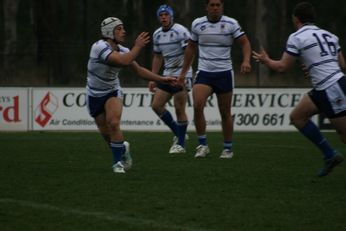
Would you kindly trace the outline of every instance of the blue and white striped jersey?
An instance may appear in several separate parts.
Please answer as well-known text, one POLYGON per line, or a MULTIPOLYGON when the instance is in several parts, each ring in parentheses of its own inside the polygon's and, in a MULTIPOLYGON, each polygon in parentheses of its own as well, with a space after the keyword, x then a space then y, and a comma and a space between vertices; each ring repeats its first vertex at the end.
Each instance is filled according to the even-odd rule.
MULTIPOLYGON (((190 33, 187 28, 186 28, 180 24, 175 23, 168 31, 163 31, 162 27, 158 28, 153 34, 153 51, 156 53, 161 54, 164 60, 164 69, 163 76, 179 76, 181 72, 183 63, 184 55, 184 50, 187 45, 187 43, 190 38, 190 33)), ((192 68, 190 68, 186 76, 188 78, 192 78, 192 68)))
POLYGON ((195 19, 192 23, 191 36, 192 41, 198 42, 199 52, 198 70, 201 70, 209 72, 218 72, 232 70, 231 50, 234 40, 245 34, 236 20, 227 16, 222 16, 220 20, 215 23, 208 21, 207 16, 206 16, 195 19))
POLYGON ((312 24, 306 24, 294 33, 289 36, 286 47, 286 52, 291 55, 299 57, 303 63, 308 69, 313 87, 317 90, 324 90, 340 79, 344 75, 341 70, 338 61, 338 53, 341 49, 338 40, 337 36, 312 24))
MULTIPOLYGON (((87 84, 86 88, 87 90, 87 94, 94 97, 101 97, 107 94, 116 90, 121 90, 120 82, 118 77, 121 67, 110 65, 107 61, 108 56, 113 52, 113 50, 109 43, 103 40, 99 40, 93 44, 90 53, 90 55, 87 67, 87 84)), ((129 49, 118 44, 120 54, 129 52, 129 49)))

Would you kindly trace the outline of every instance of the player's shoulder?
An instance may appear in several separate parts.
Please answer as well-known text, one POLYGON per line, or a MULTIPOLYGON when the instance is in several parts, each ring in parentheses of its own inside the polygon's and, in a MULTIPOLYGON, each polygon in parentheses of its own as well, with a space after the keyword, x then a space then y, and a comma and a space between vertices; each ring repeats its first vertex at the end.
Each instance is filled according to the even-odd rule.
POLYGON ((91 45, 94 47, 99 46, 106 46, 107 44, 105 40, 101 39, 99 40, 93 43, 95 44, 91 45))
POLYGON ((183 25, 178 23, 174 23, 173 27, 171 28, 174 28, 176 30, 187 30, 187 28, 183 25))
POLYGON ((220 21, 225 22, 232 24, 238 24, 238 21, 234 18, 224 15, 222 16, 220 21))
POLYGON ((97 41, 93 44, 91 49, 95 51, 100 50, 104 50, 105 48, 109 48, 110 46, 105 40, 101 39, 97 41))
POLYGON ((162 27, 157 28, 154 32, 153 35, 153 37, 154 37, 161 33, 162 31, 162 27))
POLYGON ((308 24, 301 27, 296 31, 291 34, 290 36, 293 37, 303 37, 311 34, 312 33, 318 34, 319 33, 323 33, 324 30, 313 24, 308 24))
POLYGON ((335 34, 334 34, 331 32, 325 29, 319 28, 321 34, 327 35, 331 37, 333 37, 338 40, 338 36, 335 34))
POLYGON ((192 25, 194 26, 199 25, 199 24, 208 22, 207 16, 201 16, 203 17, 199 17, 193 20, 192 25))
POLYGON ((189 30, 184 26, 180 24, 176 23, 172 26, 171 30, 178 34, 182 35, 186 34, 190 34, 189 30))

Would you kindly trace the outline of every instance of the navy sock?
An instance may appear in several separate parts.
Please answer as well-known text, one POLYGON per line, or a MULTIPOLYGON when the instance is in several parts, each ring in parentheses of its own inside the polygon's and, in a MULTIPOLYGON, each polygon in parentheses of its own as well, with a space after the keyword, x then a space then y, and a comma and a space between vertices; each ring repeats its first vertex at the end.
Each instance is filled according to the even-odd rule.
POLYGON ((323 136, 317 126, 310 120, 309 120, 300 131, 300 132, 306 137, 313 143, 321 150, 323 154, 325 159, 329 159, 330 158, 335 154, 335 150, 331 147, 327 141, 323 136))
POLYGON ((224 149, 226 149, 230 151, 232 151, 232 141, 224 141, 223 145, 224 149))
POLYGON ((178 121, 177 125, 178 131, 178 143, 176 143, 183 147, 185 146, 185 137, 187 129, 188 123, 187 121, 178 121))
POLYGON ((119 142, 111 142, 110 144, 113 156, 113 164, 114 164, 121 160, 122 155, 125 153, 125 144, 124 146, 123 141, 119 142))
POLYGON ((207 144, 207 136, 205 135, 200 135, 202 136, 198 136, 198 141, 200 145, 206 146, 207 144))
POLYGON ((178 126, 176 122, 173 118, 171 114, 167 109, 166 111, 165 111, 160 115, 159 116, 164 123, 171 129, 174 134, 174 135, 178 137, 178 126))

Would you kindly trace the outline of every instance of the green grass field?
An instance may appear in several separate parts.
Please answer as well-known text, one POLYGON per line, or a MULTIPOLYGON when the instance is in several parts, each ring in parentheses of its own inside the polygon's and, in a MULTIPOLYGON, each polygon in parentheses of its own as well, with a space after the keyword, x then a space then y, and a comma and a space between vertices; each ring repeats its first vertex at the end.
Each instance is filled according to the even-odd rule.
MULTIPOLYGON (((0 133, 0 231, 62 230, 85 231, 92 230, 111 231, 136 230, 142 231, 171 230, 197 231, 212 230, 306 230, 346 230, 346 163, 335 169, 332 174, 324 178, 317 178, 315 175, 322 165, 322 157, 318 150, 297 132, 277 133, 270 132, 264 133, 236 132, 234 139, 234 158, 230 160, 217 159, 221 151, 222 139, 220 133, 208 133, 211 154, 206 159, 194 159, 194 149, 197 144, 195 133, 191 133, 187 146, 187 154, 172 156, 167 153, 173 136, 168 133, 134 132, 125 132, 126 139, 131 143, 131 150, 134 160, 134 167, 125 174, 112 173, 110 152, 98 133, 90 133, 29 132, 27 133, 0 133)), ((346 154, 346 147, 334 132, 324 134, 338 150, 346 154)))

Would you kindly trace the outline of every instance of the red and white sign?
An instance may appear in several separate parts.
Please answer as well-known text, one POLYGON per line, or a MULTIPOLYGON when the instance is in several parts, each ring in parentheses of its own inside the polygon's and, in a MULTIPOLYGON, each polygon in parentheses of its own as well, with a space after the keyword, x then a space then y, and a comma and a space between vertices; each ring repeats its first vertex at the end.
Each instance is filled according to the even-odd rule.
POLYGON ((28 121, 29 121, 28 117, 29 99, 29 90, 26 88, 0 88, 0 131, 24 131, 28 130, 29 126, 28 121))
POLYGON ((33 88, 33 118, 32 125, 33 123, 33 130, 95 130, 97 129, 93 118, 88 113, 86 105, 86 97, 84 88, 44 88, 33 88))
POLYGON ((58 108, 59 104, 58 103, 58 99, 55 95, 48 91, 39 104, 36 108, 34 112, 34 120, 36 123, 42 127, 44 127, 49 123, 53 116, 55 112, 58 108))
MULTIPOLYGON (((94 120, 88 113, 86 105, 86 97, 85 88, 17 88, 13 89, 5 88, 0 88, 0 130, 52 130, 56 131, 73 130, 85 130, 96 131, 97 129, 94 120)), ((232 113, 234 120, 234 129, 237 131, 293 131, 297 130, 290 124, 289 114, 304 94, 309 89, 269 88, 262 88, 258 89, 246 88, 236 88, 234 92, 232 103, 232 113)), ((169 131, 168 127, 161 121, 151 108, 151 104, 153 99, 153 94, 146 88, 124 88, 123 111, 121 126, 122 130, 145 131, 169 131)), ((206 102, 205 115, 208 131, 221 131, 221 123, 216 96, 212 95, 206 102)), ((194 131, 192 97, 190 92, 186 110, 189 120, 188 131, 194 131)), ((166 107, 172 114, 175 119, 174 107, 171 100, 166 107)), ((312 121, 317 122, 317 117, 314 117, 312 121)))

